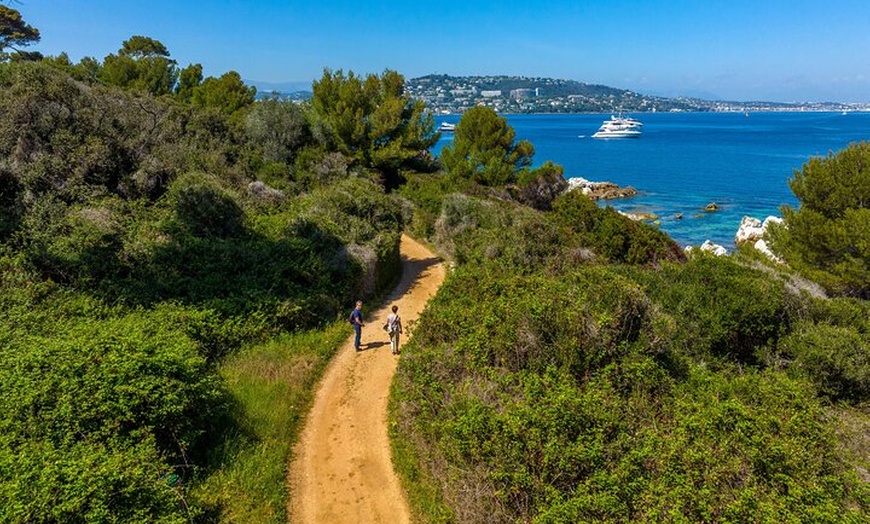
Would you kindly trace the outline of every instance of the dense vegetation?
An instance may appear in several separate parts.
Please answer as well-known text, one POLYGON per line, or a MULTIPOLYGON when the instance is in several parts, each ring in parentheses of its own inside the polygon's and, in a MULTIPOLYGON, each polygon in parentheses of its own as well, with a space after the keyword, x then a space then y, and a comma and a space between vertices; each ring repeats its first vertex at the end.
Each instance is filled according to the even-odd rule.
POLYGON ((407 215, 401 200, 384 190, 409 168, 433 169, 427 148, 438 138, 420 105, 402 94, 403 77, 392 72, 363 78, 326 71, 309 106, 268 99, 260 102, 235 72, 205 79, 198 63, 180 69, 161 42, 136 35, 103 60, 86 58, 73 65, 65 55, 44 58, 19 51, 20 32, 4 37, 0 67, 0 397, 0 522, 106 522, 285 521, 284 465, 315 380, 344 335, 340 321, 354 300, 386 290, 399 275, 398 241, 407 215), (258 474, 278 479, 275 491, 254 492, 258 474), (278 408, 263 405, 264 400, 293 403, 278 408))
POLYGON ((728 259, 685 254, 666 236, 566 189, 559 165, 532 166, 533 149, 489 109, 477 108, 462 119, 441 166, 427 152, 437 138, 425 108, 404 94, 402 76, 390 71, 365 77, 328 70, 314 85, 310 105, 256 97, 235 71, 204 79, 198 63, 180 69, 161 42, 135 35, 104 60, 38 56, 18 49, 40 37, 13 9, 0 6, 0 414, 0 522, 284 522, 283 468, 314 382, 347 330, 341 319, 352 300, 384 291, 398 275, 398 238, 403 228, 432 242, 456 267, 422 318, 400 364, 391 407, 397 456, 420 520, 439 522, 864 522, 870 511, 868 435, 870 431, 870 308, 867 304, 867 146, 810 161, 791 183, 802 207, 786 211, 786 228, 775 231, 774 244, 795 270, 822 283, 835 299, 802 293, 792 272, 746 253, 728 259))
MULTIPOLYGON (((685 259, 682 252, 658 231, 597 206, 579 193, 562 193, 537 210, 510 202, 511 188, 487 183, 487 177, 471 174, 478 184, 449 177, 413 176, 401 193, 419 206, 411 230, 430 239, 457 266, 420 321, 402 359, 390 406, 397 462, 406 479, 417 517, 426 522, 865 522, 870 512, 870 453, 865 442, 870 423, 870 306, 852 298, 817 298, 798 290, 796 275, 747 252, 723 259, 697 253, 685 259)), ((472 147, 456 143, 450 153, 465 151, 464 162, 446 162, 463 170, 489 136, 484 132, 472 147)), ((863 174, 850 178, 848 206, 866 211, 856 187, 866 191, 863 174)), ((851 237, 831 236, 850 255, 862 228, 850 221, 851 237)), ((812 161, 792 186, 810 192, 816 167, 812 161)), ((814 239, 794 233, 788 240, 809 250, 814 239)), ((867 276, 854 273, 852 283, 867 288, 867 276)), ((850 150, 834 158, 845 163, 855 153, 850 150)), ((480 117, 457 124, 458 132, 480 117)), ((499 155, 520 171, 510 155, 499 155)))

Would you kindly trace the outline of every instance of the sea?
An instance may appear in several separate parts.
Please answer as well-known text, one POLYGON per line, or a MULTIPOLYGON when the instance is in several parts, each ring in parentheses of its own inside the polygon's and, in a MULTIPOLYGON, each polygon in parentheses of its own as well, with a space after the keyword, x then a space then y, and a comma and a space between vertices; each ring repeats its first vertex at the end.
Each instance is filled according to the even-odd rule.
MULTIPOLYGON (((609 115, 595 114, 504 115, 516 132, 516 140, 529 140, 535 147, 534 165, 550 160, 563 166, 566 178, 581 177, 591 181, 607 181, 637 189, 638 195, 631 198, 598 202, 625 212, 652 213, 658 217, 652 224, 668 234, 680 244, 697 246, 708 240, 732 250, 734 238, 742 218, 747 215, 762 220, 769 216, 781 216, 781 206, 797 207, 799 202, 787 184, 811 157, 825 156, 843 149, 851 143, 870 140, 870 112, 759 112, 735 113, 642 113, 629 115, 644 122, 643 136, 635 139, 592 139, 592 135, 609 115), (714 202, 720 210, 707 213, 705 206, 714 202)), ((433 149, 436 154, 453 139, 452 134, 444 133, 433 149)), ((461 115, 436 116, 436 127, 443 121, 457 123, 461 115)))

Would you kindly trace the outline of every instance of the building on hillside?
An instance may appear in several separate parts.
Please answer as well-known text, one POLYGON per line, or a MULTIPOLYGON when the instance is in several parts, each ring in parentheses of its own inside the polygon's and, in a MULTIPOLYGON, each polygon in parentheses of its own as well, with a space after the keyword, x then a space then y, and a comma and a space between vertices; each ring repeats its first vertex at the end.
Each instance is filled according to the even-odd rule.
POLYGON ((510 91, 510 98, 516 100, 522 100, 526 99, 531 98, 536 95, 536 90, 528 88, 521 88, 519 89, 514 89, 510 91))
POLYGON ((485 98, 492 98, 501 97, 502 95, 502 91, 500 90, 482 90, 480 93, 481 96, 485 98))

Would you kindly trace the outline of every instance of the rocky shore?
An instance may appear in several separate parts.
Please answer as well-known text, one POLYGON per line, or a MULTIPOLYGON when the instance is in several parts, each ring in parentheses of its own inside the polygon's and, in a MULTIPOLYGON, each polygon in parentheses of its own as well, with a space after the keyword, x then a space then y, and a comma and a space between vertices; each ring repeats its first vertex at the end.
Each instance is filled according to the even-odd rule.
MULTIPOLYGON (((755 217, 744 216, 735 235, 734 242, 736 246, 750 245, 776 262, 782 262, 770 249, 765 238, 768 227, 771 223, 781 224, 783 219, 773 216, 768 216, 763 222, 755 217)), ((593 200, 606 200, 632 197, 638 194, 637 190, 631 186, 622 187, 612 182, 592 182, 581 177, 567 178, 568 186, 567 191, 578 190, 593 200)), ((686 251, 697 249, 720 256, 728 254, 728 249, 707 239, 701 246, 685 246, 686 251)), ((632 213, 620 211, 620 213, 634 220, 658 223, 658 216, 651 213, 632 213)), ((721 210, 720 204, 712 202, 702 209, 707 213, 721 210)), ((673 218, 678 220, 683 218, 683 213, 677 213, 673 218)))
MULTIPOLYGON (((735 235, 734 243, 737 247, 748 245, 759 251, 775 262, 782 263, 782 260, 773 253, 770 249, 765 238, 768 228, 772 224, 782 224, 783 220, 779 217, 771 216, 767 217, 763 222, 756 218, 748 216, 744 216, 735 235)), ((727 250, 724 246, 712 243, 709 239, 696 249, 712 253, 718 256, 729 254, 727 250)), ((695 246, 686 246, 685 251, 695 250, 695 246)))
POLYGON ((604 200, 633 197, 638 193, 636 189, 631 186, 622 187, 612 182, 593 182, 580 177, 568 178, 568 190, 580 190, 585 195, 594 200, 604 200))

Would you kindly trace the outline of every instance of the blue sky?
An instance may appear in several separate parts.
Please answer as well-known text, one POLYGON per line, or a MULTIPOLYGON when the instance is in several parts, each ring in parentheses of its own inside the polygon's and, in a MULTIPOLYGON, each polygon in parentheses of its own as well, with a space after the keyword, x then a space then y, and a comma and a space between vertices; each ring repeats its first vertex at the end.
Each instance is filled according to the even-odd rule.
POLYGON ((375 74, 390 68, 409 78, 435 73, 457 75, 500 74, 562 78, 632 90, 646 94, 673 96, 682 94, 736 100, 870 102, 870 2, 863 0, 672 0, 524 0, 427 1, 247 0, 220 1, 208 0, 22 0, 9 4, 42 33, 42 42, 30 48, 51 56, 66 51, 75 62, 85 55, 100 59, 117 51, 123 41, 136 33, 163 41, 178 64, 202 63, 206 75, 218 76, 229 70, 238 71, 245 80, 267 82, 312 81, 326 68, 375 74))

